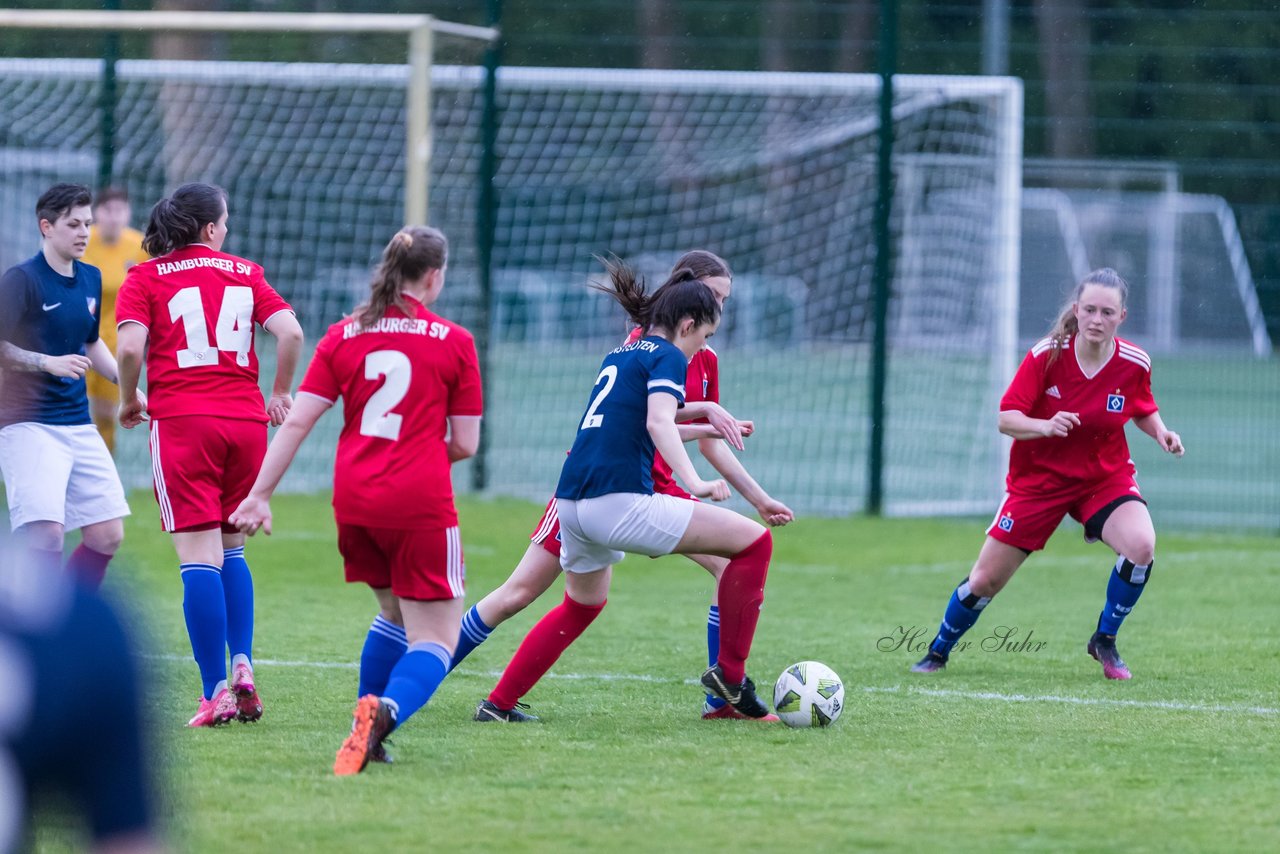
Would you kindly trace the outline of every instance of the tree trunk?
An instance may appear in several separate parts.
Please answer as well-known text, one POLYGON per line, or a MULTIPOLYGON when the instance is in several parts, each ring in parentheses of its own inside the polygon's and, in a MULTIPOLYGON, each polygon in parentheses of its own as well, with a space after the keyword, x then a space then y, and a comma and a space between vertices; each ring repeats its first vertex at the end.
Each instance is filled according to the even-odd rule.
POLYGON ((788 53, 789 41, 794 28, 787 0, 766 0, 761 11, 760 25, 761 37, 761 67, 768 71, 787 71, 791 69, 788 53))
POLYGON ((1045 113, 1048 126, 1046 142, 1048 155, 1057 158, 1087 158, 1093 156, 1095 149, 1091 115, 1088 54, 1090 45, 1090 34, 1083 0, 1035 0, 1035 16, 1039 35, 1040 57, 1045 84, 1045 113))
MULTIPOLYGON (((170 189, 183 182, 195 180, 216 180, 216 176, 206 174, 207 169, 217 158, 217 152, 225 134, 225 123, 217 115, 218 103, 210 103, 206 90, 197 83, 170 80, 162 84, 158 102, 161 110, 164 133, 163 156, 166 187, 170 189)), ((224 37, 219 34, 180 32, 160 32, 152 35, 152 58, 180 63, 208 60, 216 57, 224 37)), ((226 4, 221 0, 154 0, 155 11, 220 11, 226 4)))
POLYGON ((672 42, 675 30, 674 22, 675 8, 671 0, 639 0, 636 6, 637 22, 641 38, 641 67, 653 69, 676 68, 675 53, 672 42))

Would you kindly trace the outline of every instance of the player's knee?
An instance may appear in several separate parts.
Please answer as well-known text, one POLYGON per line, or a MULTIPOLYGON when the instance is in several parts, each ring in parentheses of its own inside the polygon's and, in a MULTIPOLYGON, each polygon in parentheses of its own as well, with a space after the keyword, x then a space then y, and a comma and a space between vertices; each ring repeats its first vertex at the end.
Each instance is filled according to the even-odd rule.
MULTIPOLYGON (((983 607, 992 598, 1000 592, 1004 585, 1003 580, 993 575, 985 573, 976 567, 970 574, 967 580, 967 596, 972 597, 975 603, 983 599, 983 607)), ((971 604, 966 604, 966 607, 976 607, 971 604)))
POLYGON ((1122 555, 1117 564, 1116 572, 1124 581, 1137 585, 1144 585, 1149 578, 1154 565, 1154 559, 1153 555, 1146 559, 1142 564, 1122 555))
POLYGON ((1155 543, 1154 537, 1128 545, 1123 557, 1134 564, 1140 566, 1148 566, 1154 561, 1155 543))
POLYGON ((124 532, 123 524, 117 519, 110 522, 94 525, 84 529, 83 534, 83 542, 89 548, 101 554, 114 555, 123 542, 124 532))

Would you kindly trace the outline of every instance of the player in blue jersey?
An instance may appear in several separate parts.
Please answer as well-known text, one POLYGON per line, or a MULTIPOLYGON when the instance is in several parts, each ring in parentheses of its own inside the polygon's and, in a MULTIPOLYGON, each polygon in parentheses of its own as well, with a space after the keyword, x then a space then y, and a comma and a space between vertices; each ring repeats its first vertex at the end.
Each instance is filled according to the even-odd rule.
POLYGON ((654 492, 652 470, 655 451, 660 453, 693 496, 724 500, 730 493, 724 480, 703 481, 697 474, 682 443, 676 423, 676 410, 684 404, 687 365, 718 327, 721 309, 710 287, 684 270, 650 296, 626 266, 609 262, 610 286, 599 288, 613 295, 645 334, 606 355, 556 490, 562 541, 560 562, 565 572, 566 598, 530 631, 493 691, 477 708, 476 720, 522 720, 512 713, 518 701, 598 615, 606 602, 612 567, 627 551, 653 556, 675 553, 719 555, 730 559, 718 582, 721 638, 718 661, 703 674, 702 685, 748 718, 762 718, 769 713, 744 672, 762 601, 773 541, 765 526, 729 510, 654 492))
POLYGON ((35 808, 45 803, 69 808, 74 817, 83 820, 86 839, 76 850, 145 852, 162 850, 153 832, 152 759, 145 738, 144 705, 137 702, 140 690, 134 651, 118 614, 96 594, 57 575, 51 577, 20 554, 9 565, 0 561, 0 710, 0 852, 31 850, 30 827, 23 827, 24 817, 44 813, 47 821, 64 823, 63 810, 46 811, 35 808))
POLYGON ((36 203, 36 216, 42 240, 41 250, 31 258, 7 270, 0 279, 0 371, 4 394, 0 398, 0 464, 8 498, 11 526, 34 561, 48 570, 62 570, 65 530, 81 529, 82 543, 67 560, 67 570, 93 588, 101 584, 108 563, 124 539, 122 518, 130 513, 112 457, 91 420, 84 376, 91 368, 113 383, 119 379, 115 357, 99 336, 101 277, 98 269, 79 261, 87 246, 92 217, 88 187, 61 183, 50 187, 36 203))

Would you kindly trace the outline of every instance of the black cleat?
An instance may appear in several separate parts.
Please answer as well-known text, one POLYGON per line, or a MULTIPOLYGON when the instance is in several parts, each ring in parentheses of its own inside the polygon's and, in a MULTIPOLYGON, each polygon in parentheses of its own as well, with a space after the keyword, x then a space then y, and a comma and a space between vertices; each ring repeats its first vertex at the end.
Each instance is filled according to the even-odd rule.
POLYGON ((502 709, 487 699, 484 699, 478 704, 473 720, 479 722, 523 723, 539 720, 536 716, 527 713, 528 706, 519 702, 512 709, 502 709))
POLYGON ((1119 655, 1116 646, 1116 636, 1095 632, 1087 643, 1087 653, 1102 664, 1104 676, 1108 679, 1119 680, 1127 680, 1132 678, 1132 674, 1125 663, 1119 655))
POLYGON ((756 719, 763 718, 771 713, 756 693, 754 682, 746 676, 739 685, 729 685, 725 680, 722 668, 717 664, 705 671, 701 678, 701 684, 711 693, 722 699, 745 717, 756 719))
POLYGON ((948 657, 934 651, 931 648, 922 659, 910 668, 910 672, 917 673, 932 673, 945 669, 948 659, 948 657))

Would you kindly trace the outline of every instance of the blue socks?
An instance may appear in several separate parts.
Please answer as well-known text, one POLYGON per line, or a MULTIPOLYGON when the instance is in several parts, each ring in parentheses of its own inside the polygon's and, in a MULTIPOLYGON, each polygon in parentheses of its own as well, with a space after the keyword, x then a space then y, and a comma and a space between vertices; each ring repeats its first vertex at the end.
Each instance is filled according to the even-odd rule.
POLYGON ((371 624, 361 655, 357 698, 370 694, 380 695, 385 691, 392 671, 407 649, 405 627, 394 624, 379 614, 371 624))
MULTIPOLYGON (((719 609, 717 605, 711 605, 708 612, 707 625, 707 645, 709 666, 715 666, 718 660, 720 632, 720 620, 719 609)), ((705 699, 706 705, 712 709, 718 709, 726 705, 725 701, 714 695, 706 694, 705 699)))
POLYGON ((449 668, 453 669, 471 652, 489 637, 493 629, 484 623, 479 614, 476 606, 472 606, 463 617, 458 640, 449 668))
POLYGON ((227 630, 227 611, 221 574, 217 566, 201 563, 182 563, 180 567, 184 591, 183 610, 194 657, 200 672, 205 699, 212 699, 217 689, 227 678, 226 654, 227 630))
POLYGON ((1126 616, 1132 611, 1141 594, 1155 562, 1144 566, 1135 564, 1122 556, 1119 556, 1108 581, 1105 606, 1099 617, 1098 630, 1101 634, 1116 635, 1126 616))
POLYGON ((930 646, 931 651, 946 658, 962 635, 976 623, 982 611, 990 601, 990 597, 980 597, 971 592, 967 576, 952 594, 946 608, 937 636, 930 646))
POLYGON ((449 671, 451 656, 449 651, 440 644, 432 642, 420 642, 411 645, 393 669, 385 691, 380 698, 393 709, 396 727, 400 725, 427 703, 449 671))
POLYGON ((249 567, 244 557, 244 546, 224 550, 224 560, 221 575, 225 600, 226 628, 226 642, 232 656, 243 655, 251 661, 254 620, 254 595, 252 578, 249 567))

